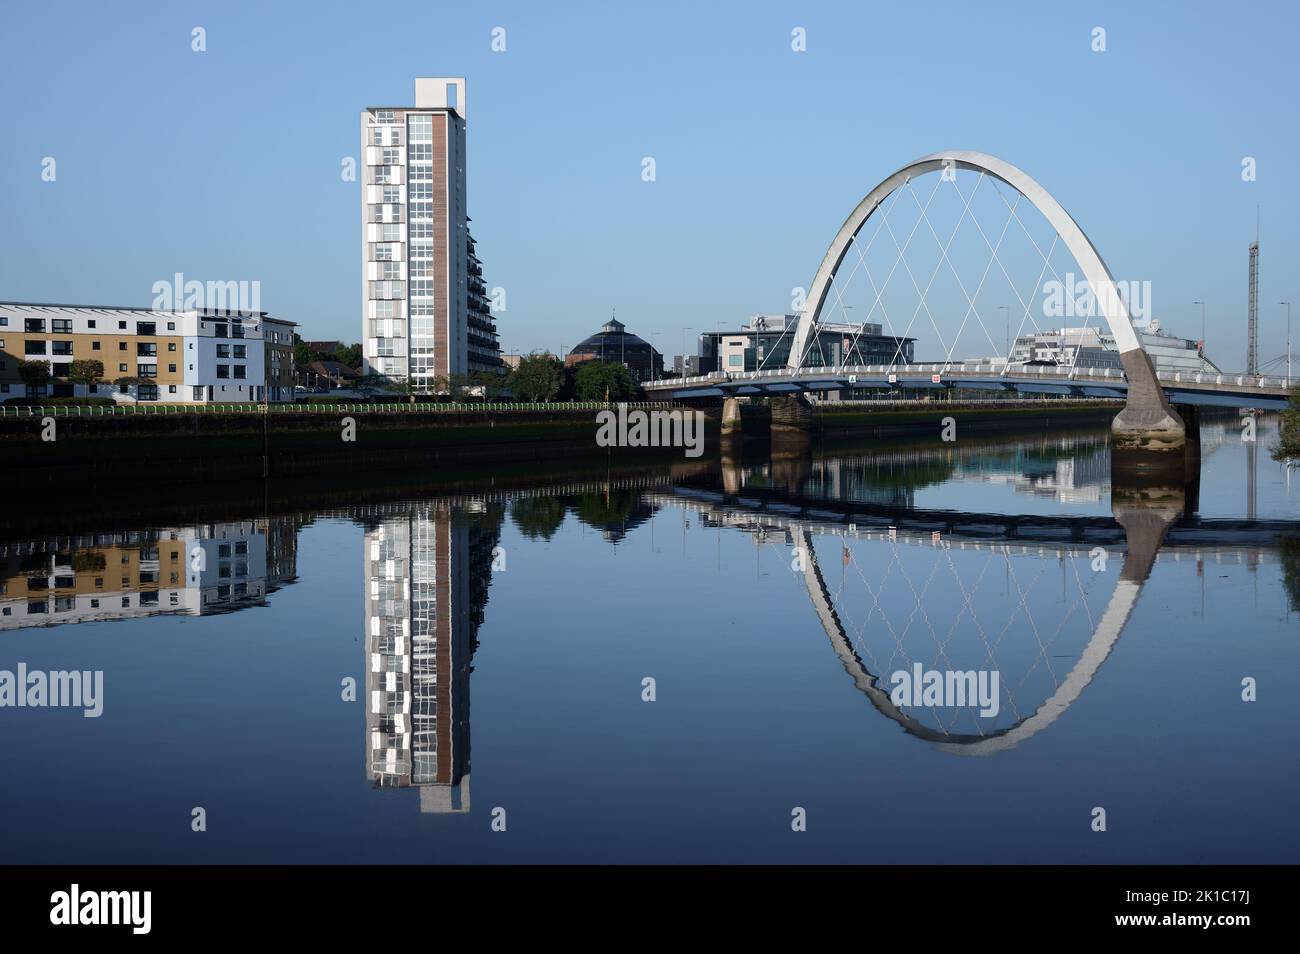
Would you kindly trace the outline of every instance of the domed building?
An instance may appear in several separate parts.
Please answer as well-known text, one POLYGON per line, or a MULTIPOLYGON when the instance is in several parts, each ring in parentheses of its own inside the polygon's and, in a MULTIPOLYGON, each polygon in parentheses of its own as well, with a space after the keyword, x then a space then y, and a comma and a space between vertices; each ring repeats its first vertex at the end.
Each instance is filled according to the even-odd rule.
POLYGON ((621 363, 627 366, 633 378, 639 382, 652 380, 662 376, 662 356, 648 343, 639 337, 626 331, 624 324, 612 317, 596 334, 590 336, 571 349, 565 359, 566 366, 572 366, 588 360, 602 360, 621 363))

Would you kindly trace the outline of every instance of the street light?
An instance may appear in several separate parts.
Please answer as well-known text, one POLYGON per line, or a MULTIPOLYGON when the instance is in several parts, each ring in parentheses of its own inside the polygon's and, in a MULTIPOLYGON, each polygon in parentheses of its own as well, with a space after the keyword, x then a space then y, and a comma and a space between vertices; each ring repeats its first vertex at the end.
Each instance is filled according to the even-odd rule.
POLYGON ((1205 304, 1204 300, 1197 300, 1192 302, 1193 305, 1200 305, 1202 312, 1202 326, 1201 349, 1202 359, 1205 360, 1206 346, 1206 331, 1205 304))
POLYGON ((1010 355, 1009 332, 1009 305, 1002 305, 997 307, 1005 312, 1005 346, 1008 358, 1010 355))
POLYGON ((1290 388, 1291 370, 1291 301, 1288 299, 1279 303, 1285 305, 1287 310, 1286 356, 1287 362, 1287 387, 1290 388))
POLYGON ((694 329, 689 325, 688 327, 683 328, 683 339, 681 375, 680 376, 683 380, 686 376, 687 365, 686 354, 686 348, 687 332, 694 329))

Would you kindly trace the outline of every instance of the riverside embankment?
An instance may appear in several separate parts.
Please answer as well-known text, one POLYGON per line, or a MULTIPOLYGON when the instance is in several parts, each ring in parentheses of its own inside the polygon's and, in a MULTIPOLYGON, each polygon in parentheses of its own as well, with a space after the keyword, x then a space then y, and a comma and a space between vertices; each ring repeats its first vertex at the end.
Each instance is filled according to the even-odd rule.
MULTIPOLYGON (((0 416, 0 468, 21 487, 34 490, 87 489, 134 479, 150 487, 282 477, 307 480, 324 472, 414 471, 448 467, 486 469, 501 475, 580 461, 669 461, 683 457, 679 447, 602 447, 597 444, 597 415, 607 404, 534 405, 327 405, 88 408, 4 409, 0 416)), ((950 416, 959 434, 1064 429, 1107 423, 1116 410, 1114 402, 1037 401, 826 404, 816 405, 810 420, 811 436, 819 443, 936 437, 950 416)), ((770 417, 764 404, 746 406, 745 431, 764 438, 770 417)), ((705 412, 705 454, 717 452, 720 410, 708 407, 705 412)), ((647 411, 671 409, 669 404, 632 404, 647 411)))

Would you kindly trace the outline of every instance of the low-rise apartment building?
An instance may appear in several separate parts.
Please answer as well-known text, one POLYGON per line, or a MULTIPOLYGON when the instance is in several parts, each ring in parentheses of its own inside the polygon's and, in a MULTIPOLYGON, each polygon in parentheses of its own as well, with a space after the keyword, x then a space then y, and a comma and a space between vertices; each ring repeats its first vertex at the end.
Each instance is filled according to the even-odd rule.
POLYGON ((263 313, 220 310, 158 311, 150 309, 11 302, 0 302, 0 399, 89 396, 111 397, 120 402, 227 403, 294 400, 293 323, 263 313), (85 380, 74 366, 76 361, 99 361, 103 374, 95 381, 85 380), (49 379, 39 382, 23 377, 23 362, 45 363, 49 379))

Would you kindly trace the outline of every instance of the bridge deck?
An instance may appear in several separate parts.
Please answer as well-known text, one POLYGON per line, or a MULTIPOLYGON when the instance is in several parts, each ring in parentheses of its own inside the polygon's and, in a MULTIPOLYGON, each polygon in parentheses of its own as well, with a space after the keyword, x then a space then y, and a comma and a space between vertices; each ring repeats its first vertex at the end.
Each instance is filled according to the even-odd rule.
MULTIPOLYGON (((707 375, 645 383, 643 389, 656 393, 669 392, 674 399, 774 395, 787 393, 847 390, 855 388, 963 388, 1007 392, 1068 395, 1078 397, 1124 398, 1129 384, 1120 369, 1076 370, 1072 372, 1024 368, 1002 372, 985 365, 935 363, 891 366, 854 366, 839 368, 808 368, 792 374, 785 369, 735 373, 718 371, 707 375)), ((1290 380, 1281 377, 1160 371, 1157 375, 1170 403, 1279 410, 1288 404, 1290 380)))

